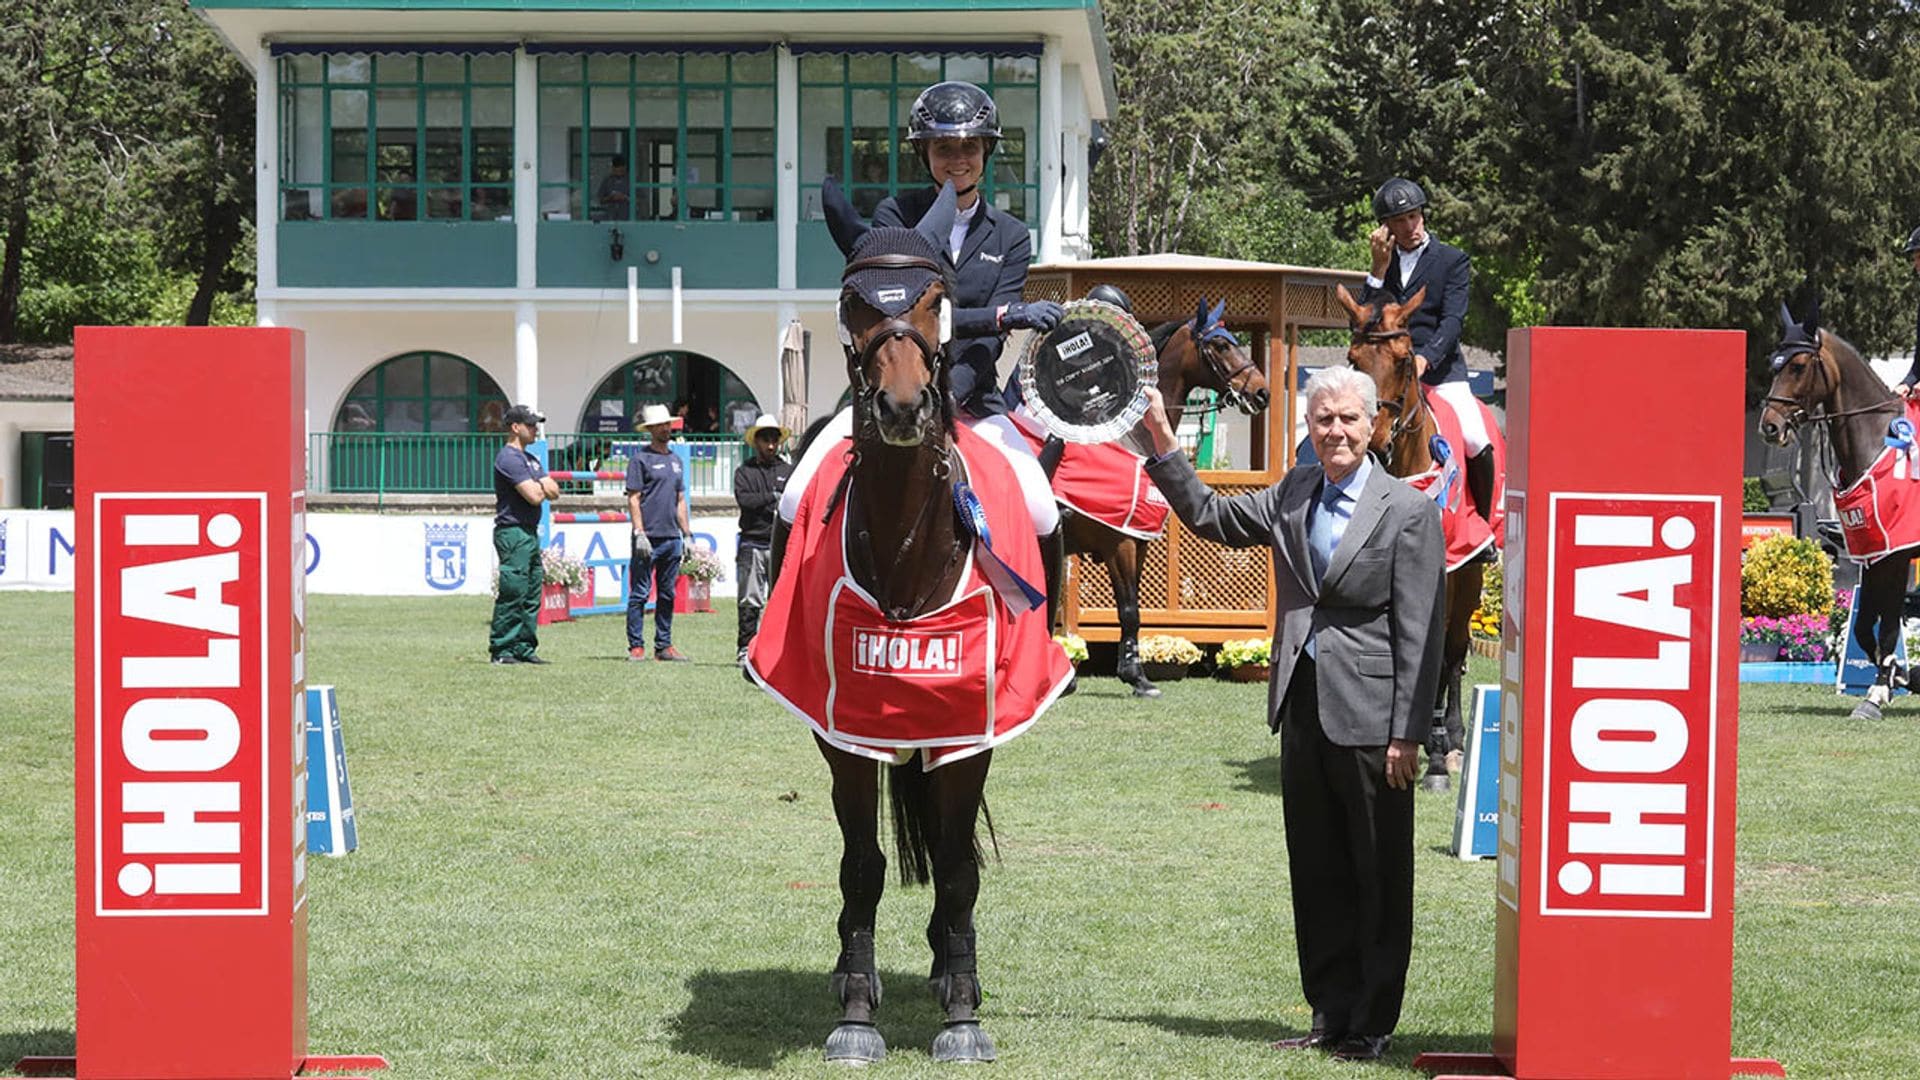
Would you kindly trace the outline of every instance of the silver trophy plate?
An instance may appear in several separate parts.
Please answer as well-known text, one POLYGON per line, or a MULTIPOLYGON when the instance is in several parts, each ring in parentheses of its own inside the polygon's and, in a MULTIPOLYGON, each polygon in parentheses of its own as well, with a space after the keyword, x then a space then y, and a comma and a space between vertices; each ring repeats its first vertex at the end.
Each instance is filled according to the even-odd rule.
POLYGON ((1129 314, 1113 304, 1091 299, 1066 303, 1064 318, 1051 333, 1030 335, 1017 368, 1025 405, 1052 434, 1072 443, 1102 444, 1122 440, 1144 416, 1148 407, 1146 391, 1157 384, 1158 362, 1148 332, 1129 314))

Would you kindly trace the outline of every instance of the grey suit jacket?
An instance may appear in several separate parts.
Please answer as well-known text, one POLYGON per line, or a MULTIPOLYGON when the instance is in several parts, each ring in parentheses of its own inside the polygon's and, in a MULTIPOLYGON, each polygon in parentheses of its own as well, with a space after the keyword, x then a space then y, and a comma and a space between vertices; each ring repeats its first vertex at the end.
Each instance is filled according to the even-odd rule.
POLYGON ((1314 585, 1307 536, 1308 514, 1324 474, 1318 464, 1300 465, 1264 491, 1222 498, 1200 481, 1183 454, 1149 463, 1147 471, 1185 525, 1201 537, 1234 547, 1270 546, 1273 550, 1276 609, 1268 706, 1269 725, 1278 730, 1295 666, 1310 632, 1315 632, 1319 722, 1331 742, 1345 746, 1381 746, 1395 738, 1421 742, 1427 737, 1441 668, 1444 639, 1445 550, 1438 509, 1431 501, 1374 466, 1321 584, 1314 585))

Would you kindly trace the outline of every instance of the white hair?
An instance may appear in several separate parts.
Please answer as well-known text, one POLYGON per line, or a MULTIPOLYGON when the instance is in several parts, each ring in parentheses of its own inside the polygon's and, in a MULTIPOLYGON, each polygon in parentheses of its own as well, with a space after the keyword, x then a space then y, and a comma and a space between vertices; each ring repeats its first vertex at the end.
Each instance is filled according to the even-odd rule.
POLYGON ((1304 394, 1310 415, 1317 398, 1329 395, 1353 395, 1361 400, 1363 415, 1371 419, 1378 410, 1377 390, 1373 378, 1357 369, 1345 366, 1329 366, 1317 370, 1305 383, 1304 394))

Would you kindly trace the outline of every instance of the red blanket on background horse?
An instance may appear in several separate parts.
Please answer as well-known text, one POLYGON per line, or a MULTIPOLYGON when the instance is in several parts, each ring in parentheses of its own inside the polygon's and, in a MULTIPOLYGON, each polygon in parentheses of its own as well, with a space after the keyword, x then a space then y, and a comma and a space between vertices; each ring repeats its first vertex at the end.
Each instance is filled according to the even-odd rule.
POLYGON ((1493 508, 1490 521, 1475 512, 1467 487, 1465 473, 1466 449, 1459 422, 1449 402, 1422 389, 1426 404, 1435 417, 1438 433, 1431 448, 1436 464, 1426 472, 1405 481, 1434 500, 1440 509, 1447 546, 1447 572, 1452 572, 1489 546, 1500 549, 1503 543, 1506 446, 1491 411, 1484 403, 1476 401, 1494 456, 1493 508))
MULTIPOLYGON (((1022 733, 1049 707, 1073 675, 1065 653, 1049 636, 1044 607, 1015 616, 983 572, 972 550, 955 593, 941 608, 908 621, 892 621, 854 580, 845 561, 845 500, 824 523, 825 508, 847 467, 847 455, 837 449, 828 455, 803 495, 785 549, 784 563, 747 656, 747 670, 756 681, 832 746, 879 761, 903 761, 919 748, 928 769, 979 753, 1022 733)), ((996 553, 1017 576, 1036 583, 1045 576, 1021 489, 1002 452, 959 425, 954 448, 982 505, 996 553)))
POLYGON ((1835 492, 1835 507, 1842 526, 1848 557, 1868 564, 1894 552, 1920 545, 1920 443, 1916 443, 1915 430, 1920 427, 1920 402, 1907 401, 1905 416, 1890 422, 1885 447, 1860 479, 1844 490, 1835 492))
MULTIPOLYGON (((1058 502, 1123 534, 1147 541, 1163 536, 1171 507, 1144 471, 1144 459, 1117 444, 1086 444, 1067 442, 1057 468, 1050 481, 1058 502)), ((1022 406, 1010 414, 1037 456, 1045 442, 1046 432, 1037 419, 1022 406)))

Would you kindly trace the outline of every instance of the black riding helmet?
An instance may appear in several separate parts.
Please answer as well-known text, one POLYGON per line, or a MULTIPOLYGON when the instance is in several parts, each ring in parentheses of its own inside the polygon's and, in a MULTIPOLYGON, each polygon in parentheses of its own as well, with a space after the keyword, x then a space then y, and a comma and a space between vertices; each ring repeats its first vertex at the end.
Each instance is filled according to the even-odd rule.
POLYGON ((1118 307, 1127 313, 1132 314, 1132 307, 1130 299, 1121 289, 1111 284, 1103 283, 1095 286, 1087 293, 1087 299, 1103 301, 1118 307))
MULTIPOLYGON (((986 156, 990 157, 1001 135, 997 107, 990 95, 976 85, 962 81, 948 81, 933 85, 920 93, 911 107, 908 126, 908 141, 923 144, 937 138, 955 138, 978 137, 982 139, 986 156)), ((922 162, 926 160, 926 146, 916 145, 922 162)))
POLYGON ((1383 222, 1390 218, 1410 211, 1424 208, 1427 204, 1427 196, 1420 186, 1409 179, 1394 177, 1383 183, 1373 196, 1372 207, 1377 221, 1383 222))
POLYGON ((1916 228, 1909 235, 1903 249, 1903 254, 1910 256, 1920 251, 1920 228, 1916 228))

